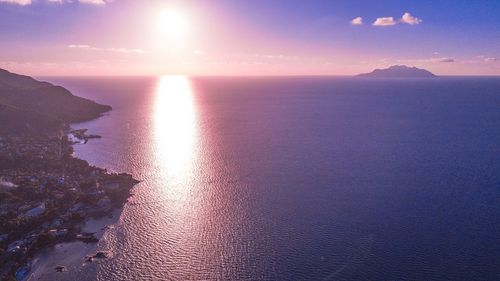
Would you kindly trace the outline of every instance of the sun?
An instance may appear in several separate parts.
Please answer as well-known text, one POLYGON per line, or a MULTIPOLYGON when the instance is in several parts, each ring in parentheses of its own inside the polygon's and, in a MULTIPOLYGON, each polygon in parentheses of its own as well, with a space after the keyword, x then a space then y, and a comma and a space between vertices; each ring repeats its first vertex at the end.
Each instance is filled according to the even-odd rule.
POLYGON ((168 9, 160 12, 157 17, 157 28, 160 35, 163 39, 175 40, 179 40, 183 38, 187 35, 188 27, 188 23, 186 18, 184 14, 183 14, 178 10, 172 9, 168 9))

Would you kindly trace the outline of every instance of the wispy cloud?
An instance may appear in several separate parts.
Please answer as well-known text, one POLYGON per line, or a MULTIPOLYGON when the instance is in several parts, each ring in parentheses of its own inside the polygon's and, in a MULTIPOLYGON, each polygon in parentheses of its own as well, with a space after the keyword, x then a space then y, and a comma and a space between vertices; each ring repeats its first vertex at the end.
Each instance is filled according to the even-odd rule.
POLYGON ((444 57, 443 58, 431 59, 432 62, 447 63, 453 63, 457 61, 454 58, 444 57))
POLYGON ((389 26, 396 25, 397 23, 394 19, 393 17, 379 17, 374 21, 372 25, 377 26, 389 26))
POLYGON ((32 1, 30 0, 0 0, 0 3, 8 3, 13 4, 24 5, 22 6, 32 4, 32 1))
POLYGON ((105 50, 113 52, 123 53, 130 54, 143 54, 144 52, 144 50, 140 49, 136 49, 118 48, 110 48, 106 49, 103 50, 105 50))
POLYGON ((139 49, 118 48, 104 48, 96 47, 88 45, 80 44, 72 44, 67 46, 69 47, 67 48, 95 51, 105 51, 121 53, 128 54, 143 54, 145 50, 139 49))
POLYGON ((110 0, 43 0, 45 1, 39 0, 40 1, 32 0, 0 0, 0 3, 5 3, 21 5, 23 6, 32 4, 35 2, 43 2, 64 4, 65 3, 72 3, 77 2, 85 4, 100 5, 105 5, 110 0))
POLYGON ((88 45, 84 45, 72 44, 67 46, 69 47, 67 48, 83 49, 92 49, 94 48, 88 45))
POLYGON ((453 63, 458 62, 455 58, 447 57, 437 57, 439 58, 434 57, 433 58, 429 58, 413 59, 406 59, 398 60, 399 63, 453 63))
POLYGON ((491 57, 484 58, 484 61, 487 62, 495 62, 500 61, 500 58, 492 57, 491 57))
POLYGON ((106 1, 102 0, 79 0, 80 3, 90 4, 99 5, 103 5, 107 3, 106 1))
POLYGON ((353 19, 349 22, 353 25, 362 25, 363 23, 363 18, 361 17, 357 17, 353 19))
POLYGON ((440 63, 447 64, 451 63, 466 64, 480 64, 491 63, 500 62, 500 58, 496 57, 487 57, 483 55, 482 55, 471 58, 464 58, 458 59, 451 57, 437 57, 417 59, 410 59, 398 60, 398 62, 415 63, 440 63))

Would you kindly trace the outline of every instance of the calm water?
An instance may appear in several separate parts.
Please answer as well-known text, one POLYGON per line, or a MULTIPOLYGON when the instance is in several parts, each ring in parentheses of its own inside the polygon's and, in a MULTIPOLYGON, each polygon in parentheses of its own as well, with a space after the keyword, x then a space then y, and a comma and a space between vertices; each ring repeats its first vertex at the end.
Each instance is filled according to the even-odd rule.
POLYGON ((100 280, 500 280, 500 78, 443 78, 428 80, 368 80, 345 78, 189 78, 176 76, 156 78, 78 78, 50 79, 81 95, 112 106, 114 110, 101 119, 78 125, 104 137, 77 148, 77 155, 97 165, 131 173, 143 182, 137 186, 116 227, 109 230, 99 247, 113 251, 113 258, 100 262, 97 275, 100 280))

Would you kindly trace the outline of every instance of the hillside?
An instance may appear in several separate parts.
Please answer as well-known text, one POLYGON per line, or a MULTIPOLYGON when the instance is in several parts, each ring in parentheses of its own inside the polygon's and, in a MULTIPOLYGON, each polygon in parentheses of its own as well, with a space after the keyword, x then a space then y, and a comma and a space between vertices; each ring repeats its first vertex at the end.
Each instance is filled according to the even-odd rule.
POLYGON ((107 111, 111 110, 110 106, 101 105, 86 99, 72 95, 69 91, 60 86, 56 86, 50 83, 38 81, 30 77, 16 74, 0 69, 0 134, 30 134, 34 133, 53 132, 58 129, 64 124, 89 120, 97 117, 107 111))

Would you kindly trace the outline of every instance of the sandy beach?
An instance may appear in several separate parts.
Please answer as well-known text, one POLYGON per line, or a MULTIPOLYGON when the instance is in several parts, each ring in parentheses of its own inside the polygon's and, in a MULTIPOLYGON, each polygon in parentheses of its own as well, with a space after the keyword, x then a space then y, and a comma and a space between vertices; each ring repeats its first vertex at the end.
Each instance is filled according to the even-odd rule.
POLYGON ((79 241, 58 244, 53 247, 44 250, 39 254, 34 257, 31 271, 25 280, 30 281, 88 280, 96 280, 96 269, 100 259, 95 259, 91 262, 86 262, 85 257, 95 255, 99 249, 103 238, 107 230, 113 227, 113 225, 119 222, 120 215, 122 211, 122 207, 113 211, 112 215, 97 219, 91 219, 86 222, 83 231, 94 233, 96 237, 100 240, 98 243, 86 243, 79 241), (60 266, 64 267, 64 272, 57 272, 55 268, 60 266))

